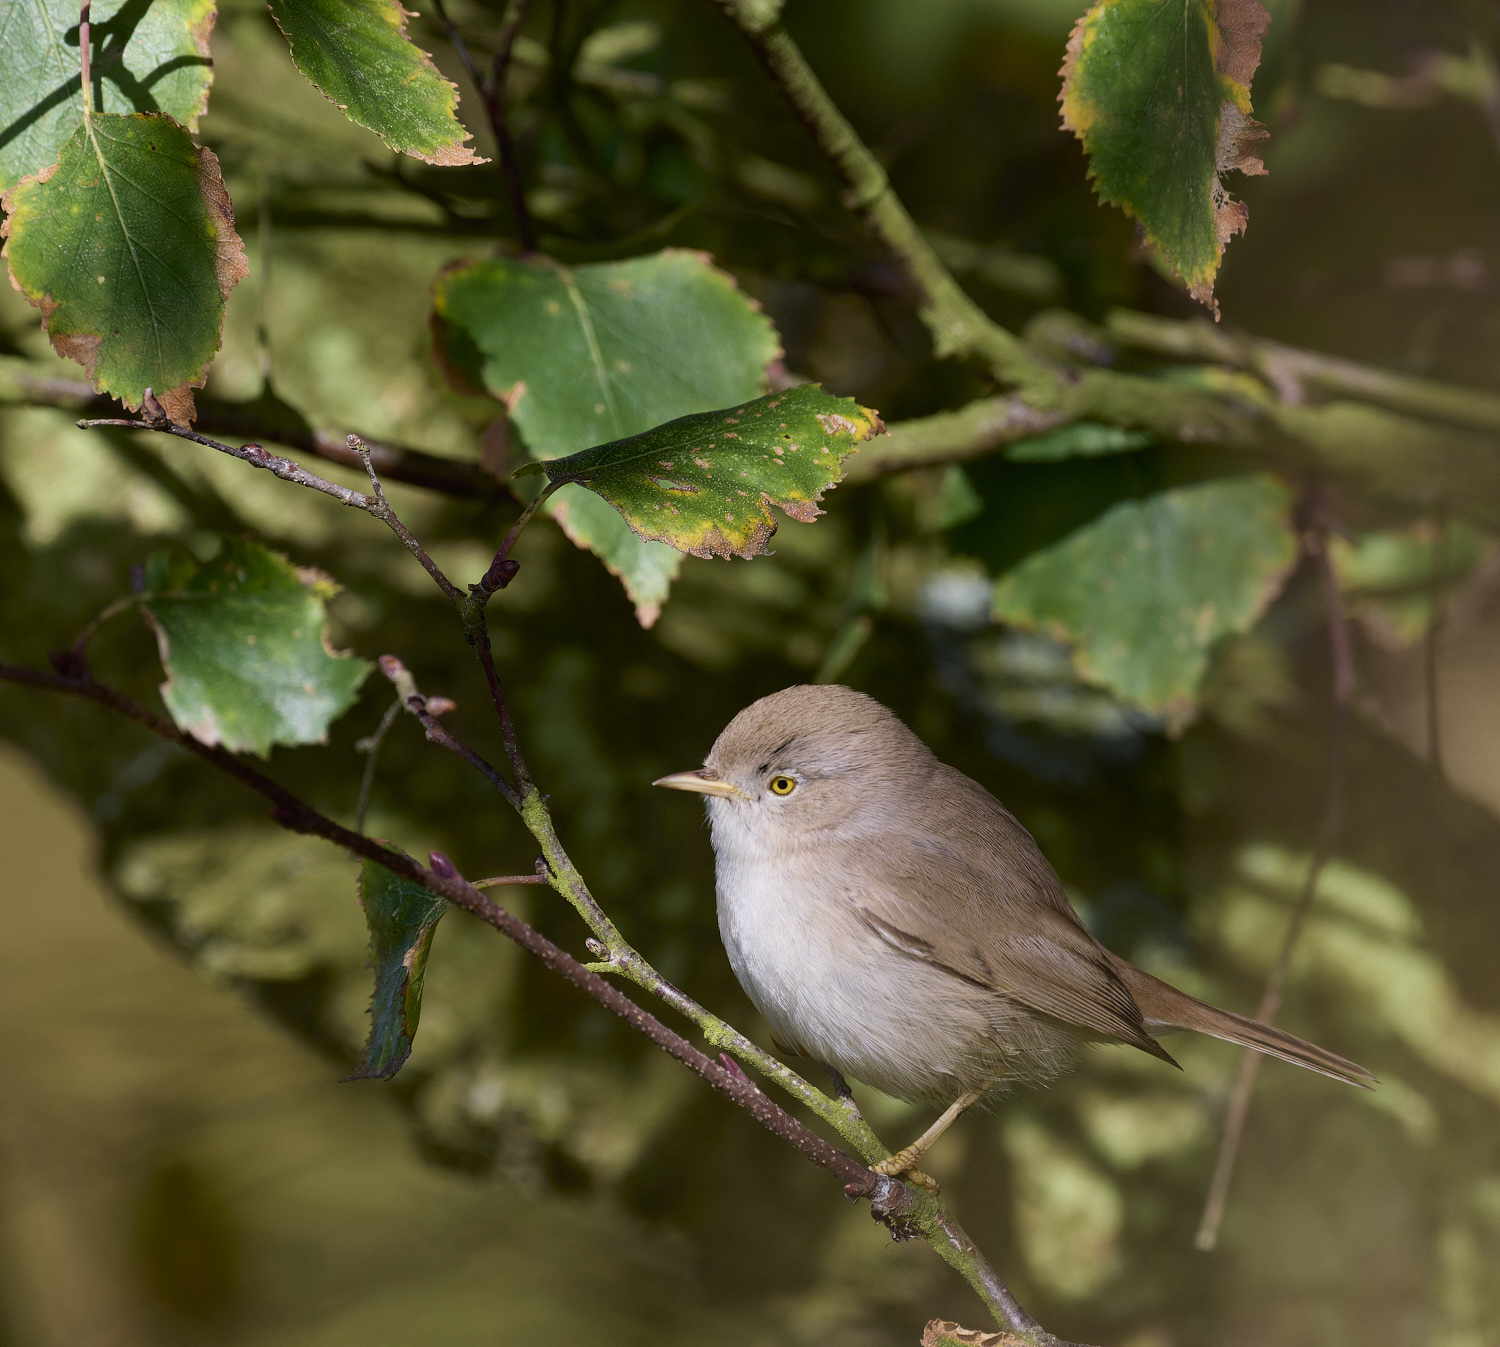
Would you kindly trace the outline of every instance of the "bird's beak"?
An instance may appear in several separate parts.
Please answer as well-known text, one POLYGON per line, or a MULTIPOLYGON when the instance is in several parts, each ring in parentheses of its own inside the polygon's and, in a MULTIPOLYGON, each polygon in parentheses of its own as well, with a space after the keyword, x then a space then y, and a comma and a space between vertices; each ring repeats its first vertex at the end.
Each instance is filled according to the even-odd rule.
POLYGON ((716 796, 749 799, 745 792, 731 783, 723 780, 714 772, 707 768, 673 773, 658 779, 651 784, 655 786, 716 796))

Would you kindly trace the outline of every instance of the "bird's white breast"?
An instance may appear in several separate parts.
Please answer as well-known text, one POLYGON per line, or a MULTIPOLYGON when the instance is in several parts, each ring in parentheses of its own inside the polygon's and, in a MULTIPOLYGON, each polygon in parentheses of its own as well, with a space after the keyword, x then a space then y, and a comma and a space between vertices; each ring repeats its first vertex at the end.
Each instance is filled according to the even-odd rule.
POLYGON ((984 1016, 951 995, 951 976, 895 949, 862 918, 840 876, 825 876, 815 859, 746 827, 734 803, 713 801, 711 805, 720 933, 739 982, 782 1042, 850 1076, 901 1097, 952 1098, 972 1044, 988 1035, 984 1016))

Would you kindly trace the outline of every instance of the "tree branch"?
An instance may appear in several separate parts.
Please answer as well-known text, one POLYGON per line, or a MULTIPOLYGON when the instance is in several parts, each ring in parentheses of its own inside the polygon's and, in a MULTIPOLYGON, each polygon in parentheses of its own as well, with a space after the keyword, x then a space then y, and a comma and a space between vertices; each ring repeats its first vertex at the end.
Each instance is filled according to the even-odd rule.
MULTIPOLYGON (((1332 708, 1324 812, 1314 852, 1275 965, 1269 976, 1254 1018, 1264 1024, 1273 1024, 1280 1008, 1291 959, 1312 907, 1320 877, 1342 834, 1345 811, 1348 719, 1355 685, 1351 640, 1336 577, 1328 550, 1329 530, 1325 520, 1316 516, 1304 536, 1304 550, 1317 567, 1324 595, 1332 669, 1332 708)), ((1262 1055, 1247 1048, 1242 1056, 1226 1115, 1215 1167, 1195 1240, 1197 1249, 1207 1252, 1215 1248, 1262 1055)))
POLYGON ((221 747, 205 745, 161 716, 112 689, 87 677, 75 678, 0 663, 0 680, 87 699, 116 711, 230 775, 274 804, 273 820, 291 831, 323 837, 476 915, 526 949, 692 1069, 813 1160, 845 1181, 852 1197, 879 1198, 896 1221, 906 1216, 906 1199, 888 1191, 884 1180, 789 1116, 743 1076, 726 1070, 508 911, 501 908, 456 874, 445 876, 441 864, 433 871, 373 840, 343 827, 221 747))
MULTIPOLYGON (((361 466, 358 454, 348 447, 347 436, 313 429, 289 405, 262 397, 249 402, 230 402, 198 394, 195 427, 205 433, 283 445, 298 452, 357 469, 361 466)), ((508 484, 497 480, 477 464, 361 437, 371 452, 372 462, 383 478, 427 489, 458 499, 484 501, 511 494, 508 484)), ((118 417, 121 409, 114 400, 96 393, 86 381, 36 377, 25 371, 0 371, 0 405, 51 407, 70 411, 87 419, 110 420, 118 417)), ((151 428, 132 424, 135 429, 151 428)))
POLYGON ((837 107, 782 24, 777 0, 712 0, 746 40, 791 109, 845 184, 845 204, 862 219, 868 231, 899 260, 917 294, 919 311, 933 339, 938 357, 971 357, 981 359, 1001 379, 1019 386, 1045 406, 1056 390, 1057 372, 1022 340, 991 320, 959 285, 894 193, 883 166, 837 107))

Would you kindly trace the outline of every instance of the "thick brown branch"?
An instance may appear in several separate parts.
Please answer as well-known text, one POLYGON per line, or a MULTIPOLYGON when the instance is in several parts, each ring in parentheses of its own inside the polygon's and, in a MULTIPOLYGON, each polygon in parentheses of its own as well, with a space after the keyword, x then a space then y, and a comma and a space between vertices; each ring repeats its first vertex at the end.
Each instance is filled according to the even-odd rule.
POLYGON ((377 864, 480 917, 673 1056, 803 1154, 841 1179, 850 1198, 868 1197, 884 1222, 899 1230, 914 1196, 900 1182, 877 1174, 812 1131, 773 1102, 740 1071, 732 1071, 705 1054, 513 914, 491 901, 459 875, 438 873, 327 818, 286 789, 221 748, 203 744, 167 720, 112 689, 95 682, 0 664, 0 680, 88 699, 115 710, 227 773, 274 804, 274 821, 291 831, 319 836, 377 864))

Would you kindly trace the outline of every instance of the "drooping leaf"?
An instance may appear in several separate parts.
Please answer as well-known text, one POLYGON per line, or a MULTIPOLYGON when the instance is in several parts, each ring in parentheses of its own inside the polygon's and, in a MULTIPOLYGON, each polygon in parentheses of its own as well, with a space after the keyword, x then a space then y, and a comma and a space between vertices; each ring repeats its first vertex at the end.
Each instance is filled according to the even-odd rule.
POLYGON ((1247 224, 1247 208, 1227 195, 1219 176, 1235 168, 1251 175, 1266 172, 1257 151, 1267 132, 1251 118, 1250 87, 1271 18, 1259 0, 1098 0, 1074 25, 1062 71, 1062 122, 1081 139, 1090 159, 1090 173, 1102 202, 1118 205, 1140 222, 1143 232, 1194 297, 1217 312, 1213 287, 1226 242, 1247 224))
POLYGON ((459 166, 483 162, 465 142, 472 138, 457 118, 458 89, 441 75, 428 54, 414 44, 405 30, 410 15, 397 0, 270 0, 270 12, 289 42, 294 61, 308 80, 355 122, 374 131, 394 149, 438 166, 459 166))
POLYGON ((591 550, 612 574, 619 578, 642 626, 649 629, 658 618, 681 566, 684 554, 662 543, 644 540, 634 532, 621 515, 604 500, 580 486, 565 486, 548 501, 546 507, 571 541, 577 546, 591 550))
MULTIPOLYGON (((208 43, 216 18, 215 0, 153 0, 148 6, 121 0, 97 0, 91 7, 91 44, 95 110, 101 113, 165 113, 194 132, 205 107, 213 74, 208 43)), ((51 166, 83 120, 78 0, 5 0, 0 5, 0 129, 0 191, 9 191, 23 178, 51 166)))
POLYGON ((394 1076, 409 1057, 420 1017, 425 966, 437 924, 449 907, 446 900, 366 859, 359 876, 359 897, 370 933, 370 960, 375 976, 370 1033, 361 1062, 349 1079, 386 1079, 394 1076))
POLYGON ((38 176, 26 178, 3 197, 5 254, 16 286, 39 308, 54 348, 84 365, 95 387, 138 409, 149 386, 175 422, 189 422, 194 414, 192 389, 203 385, 209 364, 219 346, 226 297, 249 270, 214 152, 195 145, 184 127, 166 116, 99 114, 82 123, 62 149, 60 163, 38 176))
MULTIPOLYGON (((550 261, 489 260, 453 269, 440 278, 435 293, 435 327, 442 359, 454 381, 505 400, 513 421, 536 458, 550 459, 643 432, 681 416, 740 404, 765 391, 767 366, 781 354, 775 329, 735 282, 700 253, 668 250, 647 257, 568 269, 550 261)), ((592 548, 622 580, 646 626, 654 619, 680 564, 680 556, 621 528, 619 518, 573 490, 563 490, 548 503, 575 543, 592 548)))
POLYGON ((1001 577, 993 588, 993 612, 999 620, 1023 628, 1043 631, 1072 646, 1074 665, 1081 677, 1180 726, 1190 719, 1212 646, 1225 635, 1248 630, 1275 596, 1296 557, 1288 491, 1276 478, 1258 475, 1185 487, 1114 506, 1095 521, 1029 558, 1001 577))
POLYGON ((217 557, 202 565, 181 553, 161 552, 148 559, 142 605, 155 631, 167 681, 160 690, 174 722, 204 743, 266 755, 273 744, 323 743, 329 723, 348 709, 371 666, 367 661, 331 651, 325 641, 326 603, 338 589, 321 573, 295 569, 284 557, 254 543, 227 539, 217 557))
POLYGON ((773 503, 795 520, 812 522, 823 492, 841 479, 841 461, 861 443, 884 429, 878 414, 848 398, 836 397, 809 383, 727 409, 679 418, 641 434, 524 468, 522 472, 544 472, 553 482, 577 482, 610 502, 643 540, 667 543, 689 555, 751 558, 763 552, 775 526, 770 507, 773 503))
POLYGON ((1146 447, 1156 442, 1156 438, 1148 433, 1083 420, 1044 433, 1020 440, 1009 446, 1005 456, 1014 462, 1052 462, 1077 457, 1092 457, 1127 452, 1146 447))

